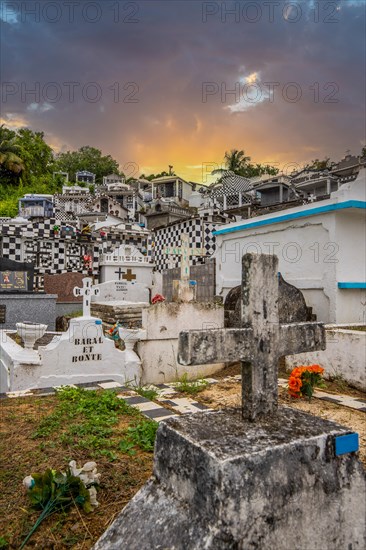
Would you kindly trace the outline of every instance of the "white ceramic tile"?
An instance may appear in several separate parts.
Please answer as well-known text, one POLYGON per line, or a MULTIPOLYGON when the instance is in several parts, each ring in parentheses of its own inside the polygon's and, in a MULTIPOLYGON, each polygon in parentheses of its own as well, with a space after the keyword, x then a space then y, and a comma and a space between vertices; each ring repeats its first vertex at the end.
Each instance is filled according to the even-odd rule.
POLYGON ((122 384, 113 381, 113 382, 98 383, 98 387, 99 386, 104 389, 111 389, 118 388, 122 387, 122 384))
POLYGON ((130 405, 132 406, 139 409, 141 412, 150 410, 164 408, 159 405, 153 402, 147 402, 143 403, 139 403, 130 405))

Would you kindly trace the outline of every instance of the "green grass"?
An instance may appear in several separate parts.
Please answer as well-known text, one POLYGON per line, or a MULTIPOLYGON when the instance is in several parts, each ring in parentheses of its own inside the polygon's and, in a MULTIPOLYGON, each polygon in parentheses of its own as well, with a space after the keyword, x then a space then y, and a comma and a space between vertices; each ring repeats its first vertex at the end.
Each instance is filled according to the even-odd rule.
POLYGON ((131 443, 138 446, 145 451, 153 451, 156 433, 158 426, 157 422, 146 419, 147 420, 143 419, 134 426, 127 429, 127 439, 129 439, 131 443))
POLYGON ((143 417, 139 411, 129 405, 122 399, 118 398, 115 391, 111 390, 99 391, 65 387, 57 392, 57 404, 53 412, 42 420, 32 435, 32 439, 41 439, 40 446, 41 450, 48 446, 52 446, 57 439, 64 447, 84 449, 89 450, 94 457, 104 456, 112 461, 117 460, 116 449, 131 455, 136 453, 134 446, 146 451, 152 451, 158 424, 143 417), (127 428, 121 431, 115 429, 116 425, 122 415, 127 415, 132 418, 127 428), (125 436, 125 442, 121 441, 121 435, 125 436))
POLYGON ((148 387, 137 386, 132 388, 137 393, 141 396, 152 401, 158 396, 158 392, 155 388, 148 387))
POLYGON ((82 310, 78 310, 74 312, 72 312, 67 314, 66 317, 72 319, 70 318, 75 318, 83 316, 83 312, 82 310))
POLYGON ((175 385, 175 388, 180 392, 187 393, 191 395, 195 395, 204 390, 210 384, 203 379, 201 379, 194 381, 189 381, 187 375, 188 374, 184 374, 175 385))

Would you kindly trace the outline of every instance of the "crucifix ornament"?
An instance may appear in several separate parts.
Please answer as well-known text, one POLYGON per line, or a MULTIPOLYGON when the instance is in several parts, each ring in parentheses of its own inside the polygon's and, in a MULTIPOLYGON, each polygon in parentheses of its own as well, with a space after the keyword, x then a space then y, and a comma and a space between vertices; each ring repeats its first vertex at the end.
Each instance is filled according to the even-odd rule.
POLYGON ((83 288, 75 287, 73 290, 73 294, 78 297, 83 296, 83 317, 91 317, 90 307, 91 309, 91 296, 97 296, 100 292, 99 288, 93 287, 92 284, 92 278, 84 278, 82 282, 83 282, 83 288))
POLYGON ((119 269, 117 271, 113 272, 118 275, 118 280, 121 280, 121 276, 125 273, 124 272, 121 268, 120 266, 119 269))
POLYGON ((324 325, 320 323, 304 323, 280 324, 278 309, 278 259, 275 255, 253 254, 248 253, 242 257, 242 289, 241 328, 235 328, 187 331, 181 332, 179 336, 178 362, 183 365, 194 365, 241 360, 242 376, 242 415, 245 420, 253 421, 258 417, 273 415, 276 411, 278 403, 278 362, 280 357, 309 351, 324 350, 326 346, 324 325))
POLYGON ((128 268, 124 273, 122 277, 123 280, 127 280, 129 282, 136 279, 136 275, 132 272, 132 270, 128 268))

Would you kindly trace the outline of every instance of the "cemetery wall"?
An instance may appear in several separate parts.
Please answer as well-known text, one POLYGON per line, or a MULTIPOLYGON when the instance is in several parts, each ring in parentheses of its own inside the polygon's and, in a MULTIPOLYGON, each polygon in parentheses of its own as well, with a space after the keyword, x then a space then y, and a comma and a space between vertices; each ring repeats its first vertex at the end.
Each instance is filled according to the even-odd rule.
POLYGON ((326 341, 327 345, 326 350, 322 351, 309 352, 286 357, 286 367, 289 371, 300 365, 320 364, 325 370, 324 377, 329 378, 337 377, 345 381, 352 386, 362 391, 366 391, 366 331, 356 330, 348 330, 338 326, 332 325, 326 328, 326 341))
POLYGON ((220 328, 224 327, 224 309, 221 305, 209 303, 164 303, 156 304, 142 311, 142 326, 146 331, 146 339, 137 342, 137 351, 143 366, 142 383, 162 383, 176 381, 185 374, 191 379, 210 375, 224 367, 223 363, 184 367, 177 362, 178 346, 178 337, 181 330, 220 328))
MULTIPOLYGON (((203 264, 198 264, 191 267, 190 272, 190 279, 196 281, 197 285, 196 292, 196 301, 201 302, 206 302, 213 301, 216 292, 215 261, 214 259, 209 259, 203 264)), ((167 301, 171 303, 173 296, 173 280, 179 280, 181 276, 180 268, 175 268, 162 271, 162 292, 167 301)))
POLYGON ((231 288, 240 284, 241 258, 247 252, 269 253, 273 251, 279 257, 279 270, 286 281, 300 289, 303 293, 308 306, 312 307, 319 321, 330 322, 330 311, 335 305, 330 303, 333 297, 327 287, 331 288, 335 286, 335 264, 330 262, 325 271, 323 262, 314 261, 314 245, 322 250, 330 240, 328 230, 319 223, 308 224, 301 222, 297 224, 290 222, 253 230, 242 231, 218 238, 219 246, 216 255, 216 261, 219 266, 217 270, 217 294, 225 296, 231 288))

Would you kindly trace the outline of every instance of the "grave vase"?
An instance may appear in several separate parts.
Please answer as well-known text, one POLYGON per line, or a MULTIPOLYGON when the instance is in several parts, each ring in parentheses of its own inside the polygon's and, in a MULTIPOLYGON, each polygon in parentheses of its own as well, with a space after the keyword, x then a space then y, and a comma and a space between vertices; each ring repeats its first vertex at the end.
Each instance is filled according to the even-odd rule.
POLYGON ((29 323, 23 322, 25 323, 16 323, 17 332, 22 339, 24 343, 24 348, 28 350, 33 350, 34 345, 36 341, 43 336, 47 329, 47 325, 43 324, 33 323, 29 323))
POLYGON ((146 339, 146 331, 140 328, 136 329, 128 329, 123 327, 119 327, 119 333, 120 337, 124 342, 126 349, 126 351, 134 353, 134 347, 137 341, 146 339))
POLYGON ((24 348, 16 357, 17 361, 33 363, 39 361, 39 356, 37 352, 33 349, 36 341, 43 336, 47 329, 47 325, 43 324, 31 323, 24 322, 22 323, 16 323, 17 331, 18 334, 22 339, 24 343, 24 348))

